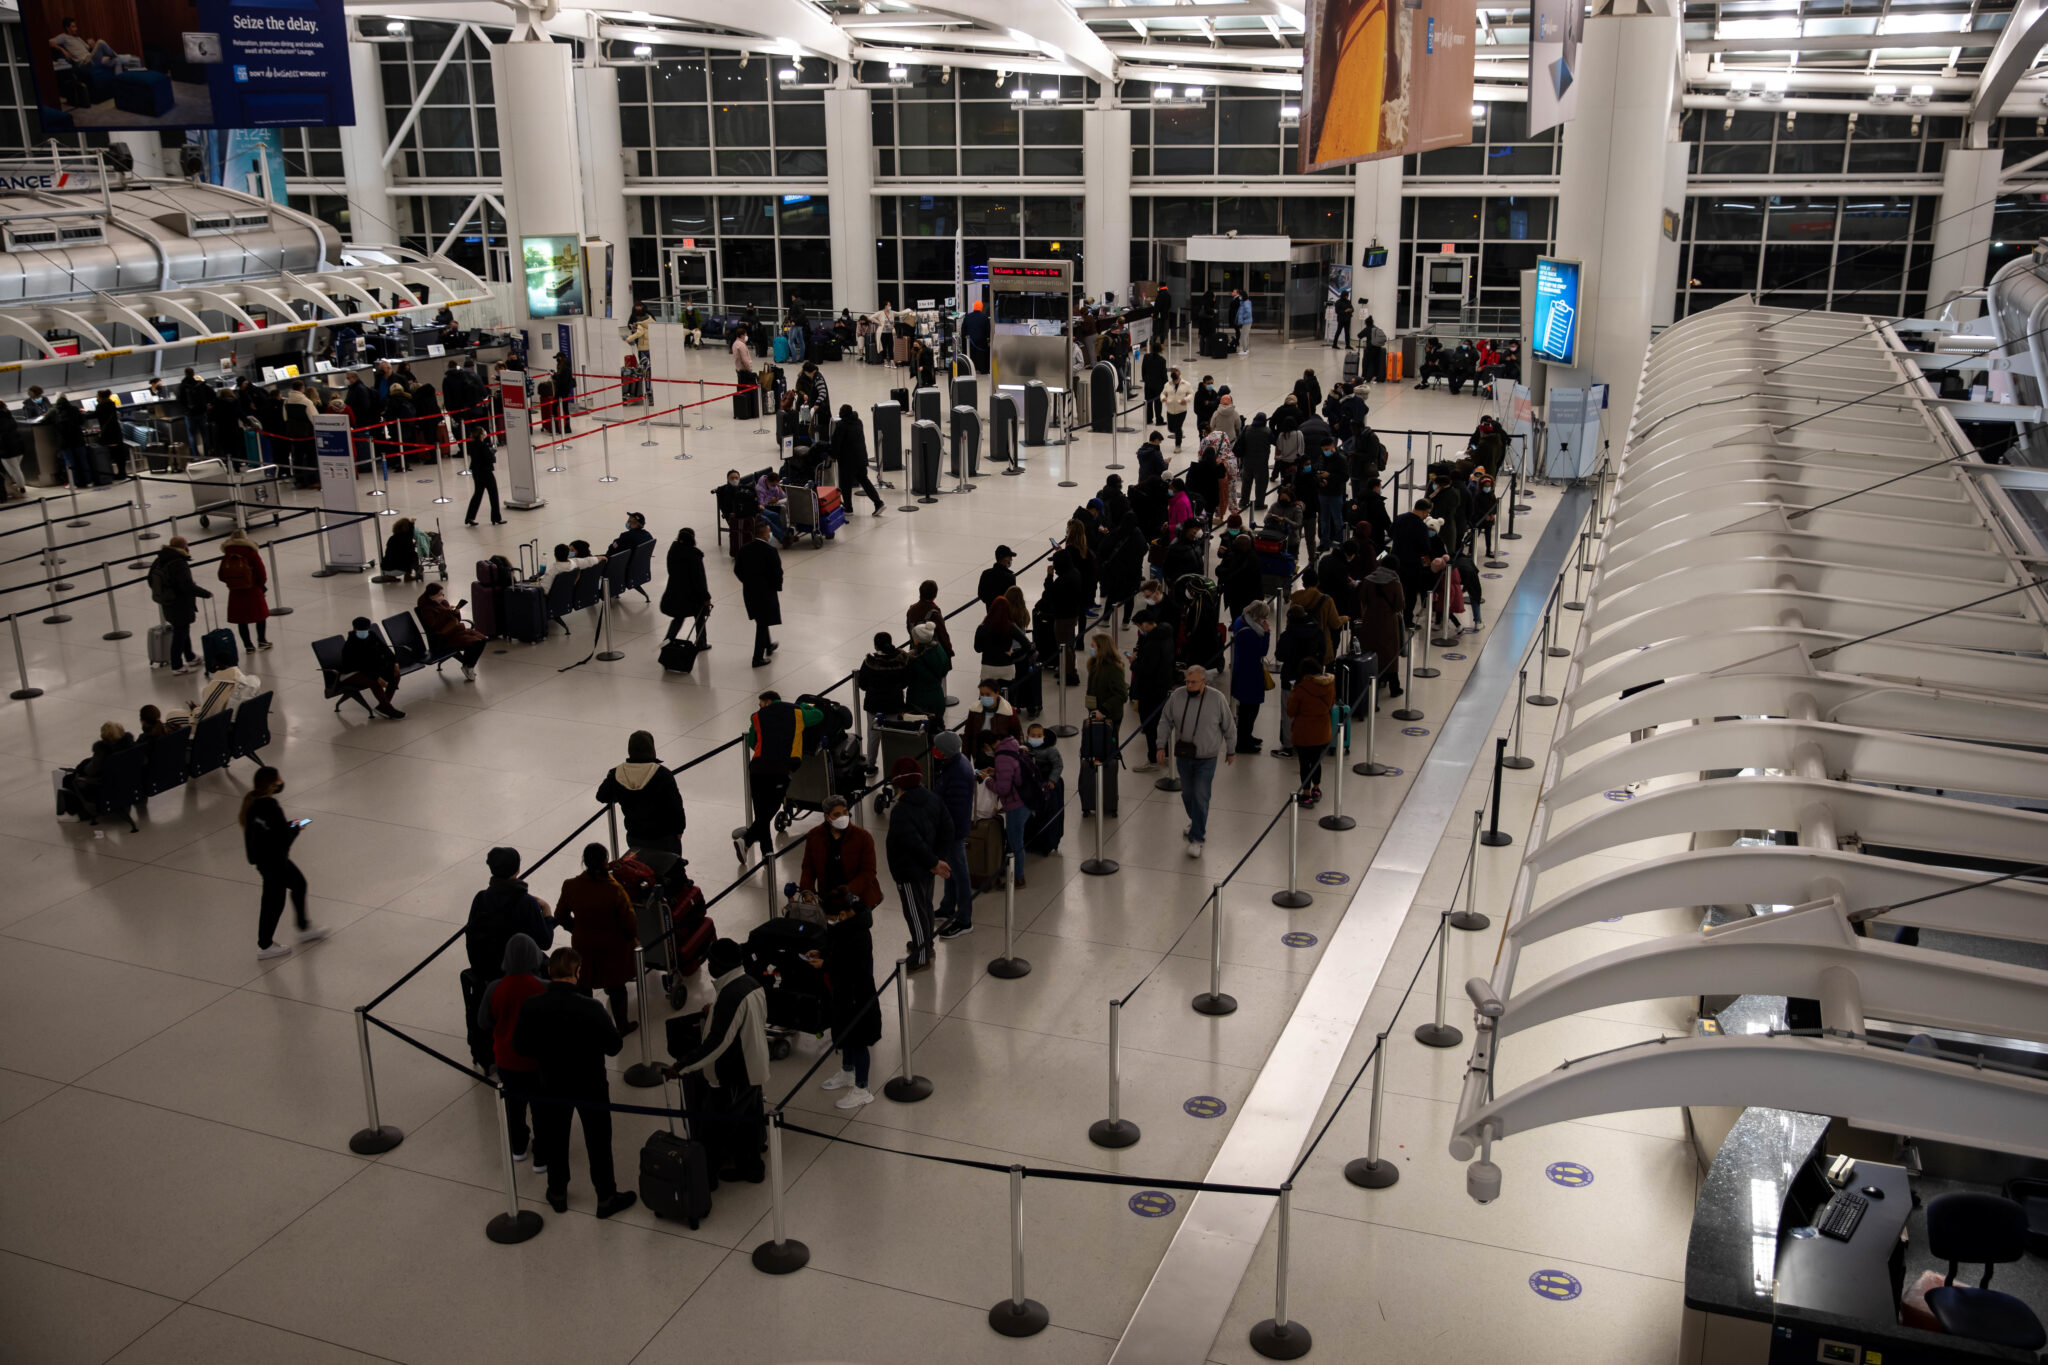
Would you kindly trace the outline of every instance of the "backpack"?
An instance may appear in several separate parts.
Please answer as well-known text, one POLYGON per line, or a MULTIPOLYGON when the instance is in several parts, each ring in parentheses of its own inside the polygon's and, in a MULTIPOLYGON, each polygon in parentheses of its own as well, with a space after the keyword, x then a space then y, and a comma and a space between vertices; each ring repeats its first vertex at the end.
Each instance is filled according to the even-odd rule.
POLYGON ((1019 773, 1015 785, 1026 809, 1035 816, 1042 814, 1049 794, 1043 781, 1039 776, 1037 766, 1027 755, 1007 754, 997 754, 997 761, 1008 759, 1019 767, 1019 773))
POLYGON ((221 561, 217 572, 219 580, 231 590, 243 590, 253 587, 254 575, 245 557, 240 555, 226 555, 221 561))
POLYGON ((164 562, 160 557, 149 569, 146 579, 153 601, 160 605, 170 605, 175 599, 164 574, 164 562))
POLYGON ((1376 325, 1370 329, 1368 337, 1368 344, 1378 347, 1384 347, 1387 340, 1386 333, 1376 325))

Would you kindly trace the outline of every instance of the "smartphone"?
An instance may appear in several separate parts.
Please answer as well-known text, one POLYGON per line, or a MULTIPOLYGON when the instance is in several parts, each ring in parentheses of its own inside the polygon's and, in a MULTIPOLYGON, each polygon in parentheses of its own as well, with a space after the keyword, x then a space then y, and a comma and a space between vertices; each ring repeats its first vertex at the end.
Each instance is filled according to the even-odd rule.
POLYGON ((311 817, 305 817, 290 822, 290 828, 297 829, 301 829, 307 826, 311 823, 311 817))

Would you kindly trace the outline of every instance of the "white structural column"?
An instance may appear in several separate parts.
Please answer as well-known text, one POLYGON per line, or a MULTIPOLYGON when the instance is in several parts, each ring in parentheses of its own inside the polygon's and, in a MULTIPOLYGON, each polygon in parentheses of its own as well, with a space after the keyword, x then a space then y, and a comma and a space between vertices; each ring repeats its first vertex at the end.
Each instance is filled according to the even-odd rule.
POLYGON ((851 308, 858 313, 879 307, 876 267, 877 216, 870 90, 841 88, 824 91, 830 255, 833 285, 829 302, 836 308, 851 308))
POLYGON ((1132 114, 1127 108, 1098 107, 1085 110, 1083 130, 1084 170, 1083 293, 1099 299, 1106 291, 1114 291, 1120 303, 1130 298, 1130 246, 1132 235, 1131 144, 1132 114))
MULTIPOLYGON (((584 194, 584 220, 590 235, 610 245, 613 253, 612 309, 615 319, 623 318, 630 305, 630 271, 627 260, 627 237, 638 225, 629 221, 624 189, 624 167, 616 67, 585 65, 573 71, 584 194)), ((616 338, 616 327, 608 331, 600 312, 594 306, 590 342, 616 338)), ((621 347, 613 344, 608 350, 590 352, 591 361, 615 362, 621 347)), ((603 281, 592 281, 594 296, 603 281)))
POLYGON ((353 40, 348 45, 355 116, 355 124, 339 129, 349 214, 349 241, 358 244, 395 244, 408 232, 395 199, 390 192, 390 173, 382 158, 386 147, 384 97, 376 46, 353 40))
POLYGON ((1935 226, 1926 305, 1928 317, 1939 317, 1953 299, 1955 318, 1966 320, 1977 318, 1982 310, 1981 298, 1956 299, 1958 295, 1981 289, 1986 282, 1989 247, 2004 155, 2001 150, 1969 150, 1953 142, 1945 150, 1939 217, 1935 226))
POLYGON ((1398 286, 1402 239, 1403 158, 1395 156, 1354 165, 1353 257, 1354 273, 1355 336, 1368 314, 1389 334, 1396 330, 1398 315, 1398 286), (1370 270, 1364 268, 1365 249, 1375 243, 1387 249, 1387 264, 1370 270))
POLYGON ((1578 115, 1565 126, 1558 210, 1557 255, 1583 263, 1578 366, 1550 369, 1550 386, 1609 385, 1608 438, 1617 444, 1627 427, 1659 298, 1669 293, 1673 282, 1659 277, 1667 160, 1674 145, 1680 29, 1676 15, 1593 16, 1587 23, 1581 58, 1578 115))
MULTIPOLYGON (((492 62, 513 275, 521 279, 520 243, 525 236, 585 236, 584 178, 575 123, 562 115, 573 107, 574 85, 570 45, 543 41, 518 41, 492 45, 492 62)), ((552 363, 552 354, 536 331, 530 368, 552 363)), ((523 288, 517 291, 517 313, 531 330, 523 288)), ((616 143, 616 90, 613 86, 613 138, 616 143)))

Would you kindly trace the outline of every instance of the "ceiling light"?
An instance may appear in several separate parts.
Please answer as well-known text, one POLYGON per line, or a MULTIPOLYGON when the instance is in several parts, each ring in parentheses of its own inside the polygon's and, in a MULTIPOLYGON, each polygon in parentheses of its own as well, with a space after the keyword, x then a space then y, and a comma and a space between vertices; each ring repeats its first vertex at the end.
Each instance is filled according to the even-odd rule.
POLYGON ((1174 87, 1167 84, 1155 84, 1152 88, 1152 99, 1161 100, 1171 99, 1174 93, 1174 87))
POLYGON ((1765 78, 1762 94, 1762 98, 1767 102, 1778 102, 1784 98, 1788 85, 1788 79, 1780 74, 1765 78))
POLYGON ((632 55, 638 58, 644 58, 651 57, 652 53, 652 47, 647 44, 636 44, 632 49, 632 55))
POLYGON ((888 68, 887 77, 890 84, 898 86, 909 85, 909 68, 901 66, 892 66, 888 68))
POLYGON ((1029 89, 1022 85, 1013 88, 1010 93, 1012 101, 1016 103, 1028 102, 1030 95, 1029 89))
POLYGON ((1055 101, 1059 98, 1060 92, 1058 88, 1046 88, 1039 92, 1039 100, 1048 102, 1055 101))
POLYGON ((1471 116, 1474 121, 1482 120, 1485 116, 1486 112, 1485 104, 1475 103, 1471 105, 1470 112, 1471 116))
POLYGON ((1897 94, 1897 88, 1895 84, 1886 83, 1875 86, 1871 97, 1873 102, 1882 104, 1891 102, 1897 94))
POLYGON ((1908 103, 1915 106, 1924 106, 1935 91, 1931 84, 1914 84, 1909 88, 1908 103))
POLYGON ((1298 125, 1301 113, 1301 107, 1297 104, 1283 104, 1280 113, 1282 126, 1298 125))
POLYGON ((778 81, 785 86, 796 84, 801 74, 796 67, 783 67, 777 73, 778 81))
POLYGON ((407 26, 403 20, 394 20, 387 21, 385 28, 387 33, 396 36, 406 34, 407 26))
POLYGON ((1746 75, 1730 76, 1729 85, 1730 96, 1738 98, 1747 97, 1752 91, 1752 78, 1746 75))
POLYGON ((1201 100, 1204 95, 1204 87, 1196 85, 1184 87, 1183 96, 1190 100, 1201 100))

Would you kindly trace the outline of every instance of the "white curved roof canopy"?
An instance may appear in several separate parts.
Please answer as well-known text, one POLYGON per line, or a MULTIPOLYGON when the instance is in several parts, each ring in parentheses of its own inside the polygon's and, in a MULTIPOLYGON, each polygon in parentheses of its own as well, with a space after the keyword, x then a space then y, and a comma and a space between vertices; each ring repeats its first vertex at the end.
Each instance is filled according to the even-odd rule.
POLYGON ((1968 472, 1981 462, 1887 324, 1849 315, 1765 309, 1743 300, 1683 321, 1654 340, 1606 521, 1544 783, 1490 987, 1503 1003, 1498 1019, 1480 1018, 1450 1151, 1462 1160, 1491 1139, 1587 1115, 1674 1104, 1769 1105, 1819 1110, 1892 1131, 2040 1155, 2048 1128, 2048 1077, 1904 1051, 1867 1031, 1865 1021, 2048 1042, 2048 971, 1860 934, 1870 921, 2048 943, 2048 883, 1994 877, 2048 858, 2048 601, 2037 581, 2047 560, 1998 484, 1968 472), (1497 1096, 1490 1091, 1499 1051, 1526 1027, 1621 1002, 1743 992, 1819 999, 1827 1035, 1692 1036, 1573 1062, 1497 1096), (1529 944, 1616 916, 1712 906, 1748 907, 1751 918, 1601 954, 1536 981, 1517 981, 1518 959, 1529 944), (1689 850, 1589 877, 1578 860, 1676 836, 1689 850))

